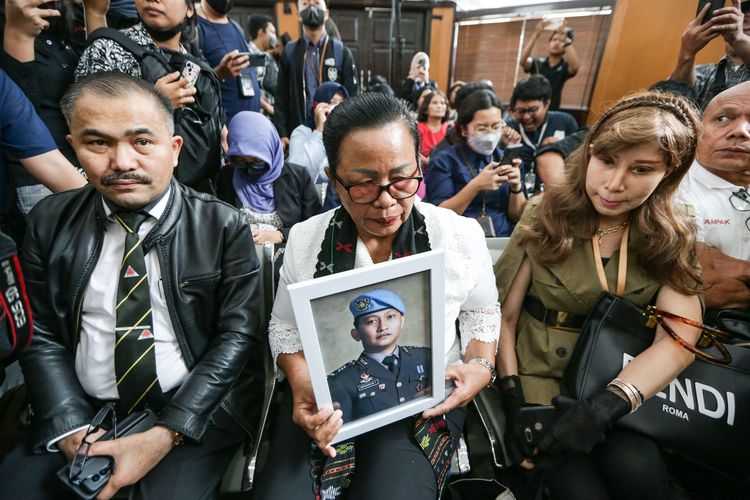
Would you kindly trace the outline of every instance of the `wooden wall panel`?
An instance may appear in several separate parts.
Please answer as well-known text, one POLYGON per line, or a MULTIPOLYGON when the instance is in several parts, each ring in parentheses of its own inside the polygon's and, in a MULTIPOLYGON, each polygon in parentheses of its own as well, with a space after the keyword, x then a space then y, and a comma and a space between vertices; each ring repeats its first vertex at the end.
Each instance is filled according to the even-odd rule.
POLYGON ((455 59, 455 70, 454 79, 468 82, 486 79, 491 80, 503 104, 507 104, 511 96, 517 74, 520 70, 518 64, 519 42, 523 27, 523 20, 506 22, 465 25, 459 27, 457 47, 455 59))
POLYGON ((290 34, 292 41, 300 37, 300 26, 298 20, 298 15, 297 6, 295 1, 277 1, 276 6, 277 32, 279 36, 285 32, 290 34), (285 4, 291 12, 286 15, 284 12, 285 4))
MULTIPOLYGON (((613 102, 632 91, 645 88, 669 75, 676 62, 681 36, 687 24, 695 15, 696 2, 684 0, 618 0, 613 15, 605 50, 594 88, 588 121, 592 122, 613 102)), ((718 61, 724 54, 723 40, 719 38, 714 40, 698 54, 697 64, 718 61)))
MULTIPOLYGON (((537 17, 490 23, 460 25, 458 35, 458 46, 456 51, 454 79, 468 81, 487 79, 492 81, 500 98, 504 104, 508 103, 517 82, 530 76, 518 65, 521 49, 539 21, 537 17)), ((581 60, 581 66, 577 75, 568 81, 563 90, 561 108, 567 110, 587 110, 599 58, 605 40, 608 17, 599 15, 568 18, 568 23, 574 29, 575 46, 581 60)), ((533 56, 546 56, 546 50, 551 32, 545 31, 538 40, 533 52, 533 56)))
POLYGON ((450 71, 453 37, 453 23, 455 11, 455 7, 435 7, 432 11, 431 31, 430 48, 429 53, 431 66, 430 69, 430 77, 438 82, 438 87, 447 93, 450 83, 450 71))

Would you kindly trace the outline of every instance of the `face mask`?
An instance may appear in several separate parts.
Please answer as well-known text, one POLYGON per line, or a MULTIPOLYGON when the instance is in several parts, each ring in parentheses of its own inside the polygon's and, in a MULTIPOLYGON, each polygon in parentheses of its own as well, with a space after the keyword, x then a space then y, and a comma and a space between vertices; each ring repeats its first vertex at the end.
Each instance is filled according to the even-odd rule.
POLYGON ((252 182, 256 181, 266 173, 271 168, 266 163, 262 161, 256 162, 234 162, 230 162, 232 166, 242 172, 249 177, 252 182))
POLYGON ((312 5, 304 9, 300 14, 303 25, 307 26, 311 28, 317 28, 323 25, 325 21, 325 12, 321 9, 313 5, 312 5))
POLYGON ((499 143, 501 137, 500 133, 487 133, 489 134, 471 136, 467 138, 467 144, 472 150, 481 155, 488 156, 494 151, 499 143))
POLYGON ((183 21, 176 26, 172 28, 168 29, 156 29, 149 27, 145 22, 143 25, 150 36, 154 40, 160 42, 168 41, 180 33, 187 27, 188 23, 188 18, 186 17, 183 21))
POLYGON ((225 15, 232 9, 233 5, 233 0, 207 0, 208 5, 215 11, 219 14, 225 15))
POLYGON ((276 46, 277 42, 277 38, 275 35, 271 35, 270 39, 269 40, 269 47, 270 49, 274 49, 276 46))

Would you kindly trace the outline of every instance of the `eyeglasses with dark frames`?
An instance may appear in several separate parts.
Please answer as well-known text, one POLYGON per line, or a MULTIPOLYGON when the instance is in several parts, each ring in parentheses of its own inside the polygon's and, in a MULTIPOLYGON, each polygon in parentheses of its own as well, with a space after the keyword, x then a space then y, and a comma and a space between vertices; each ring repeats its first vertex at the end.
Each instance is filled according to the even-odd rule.
POLYGON ((423 179, 421 168, 417 166, 416 175, 399 178, 387 184, 380 185, 372 181, 366 181, 352 184, 348 184, 335 173, 335 171, 331 170, 333 176, 344 188, 347 192, 352 202, 359 204, 368 204, 372 203, 378 199, 383 191, 387 191, 390 196, 397 200, 407 199, 415 195, 423 179))
MULTIPOLYGON (((750 211, 750 194, 745 188, 741 188, 730 195, 729 200, 733 207, 735 209, 741 212, 746 212, 750 211)), ((748 230, 750 230, 750 216, 745 220, 745 224, 748 230)))
POLYGON ((82 441, 71 463, 69 471, 69 478, 71 483, 77 485, 81 483, 84 478, 81 477, 89 457, 90 447, 94 443, 88 440, 90 436, 101 428, 106 417, 111 414, 112 427, 116 436, 117 434, 117 421, 114 403, 108 403, 101 408, 89 425, 82 441))
POLYGON ((537 113, 540 109, 539 105, 534 107, 526 108, 515 108, 514 111, 519 117, 524 115, 527 114, 533 115, 537 113))

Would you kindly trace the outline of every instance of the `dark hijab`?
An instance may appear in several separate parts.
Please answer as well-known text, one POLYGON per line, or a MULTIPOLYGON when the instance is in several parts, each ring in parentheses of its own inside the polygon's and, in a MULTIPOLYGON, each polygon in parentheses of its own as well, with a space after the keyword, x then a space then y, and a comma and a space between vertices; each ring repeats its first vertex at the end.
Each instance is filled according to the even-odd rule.
POLYGON ((345 100, 349 98, 349 94, 346 87, 336 82, 323 82, 316 90, 313 96, 313 105, 306 118, 305 125, 312 130, 316 128, 314 115, 317 104, 325 102, 325 103, 329 103, 337 93, 341 92, 341 93, 345 100))

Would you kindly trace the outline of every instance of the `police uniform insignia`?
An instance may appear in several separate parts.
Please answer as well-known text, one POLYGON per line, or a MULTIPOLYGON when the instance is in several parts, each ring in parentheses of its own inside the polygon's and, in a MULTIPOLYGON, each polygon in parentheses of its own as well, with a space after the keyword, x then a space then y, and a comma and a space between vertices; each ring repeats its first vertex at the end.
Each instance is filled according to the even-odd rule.
POLYGON ((418 364, 416 368, 417 369, 417 373, 422 374, 424 374, 425 370, 424 371, 424 366, 422 364, 418 364))
POLYGON ((335 64, 335 59, 333 58, 327 58, 326 60, 325 58, 324 64, 328 66, 334 66, 335 64))
POLYGON ((363 391, 370 388, 374 387, 380 384, 379 379, 375 378, 368 374, 364 372, 360 372, 360 383, 357 387, 357 391, 363 391))
POLYGON ((350 366, 351 366, 356 362, 354 361, 349 361, 349 362, 345 364, 328 375, 328 377, 331 377, 338 374, 343 371, 350 366))
POLYGON ((423 384, 420 382, 416 384, 415 389, 416 392, 421 392, 424 388, 423 384))
POLYGON ((360 399, 365 397, 366 395, 366 393, 360 393, 359 396, 360 399))
POLYGON ((338 77, 338 71, 336 67, 332 66, 333 67, 328 67, 327 73, 329 82, 330 81, 336 81, 338 77))
POLYGON ((370 306, 370 298, 368 297, 361 297, 354 300, 354 308, 358 311, 362 311, 367 310, 370 306))
POLYGON ((385 390, 386 386, 385 384, 381 384, 378 387, 381 391, 385 390))

